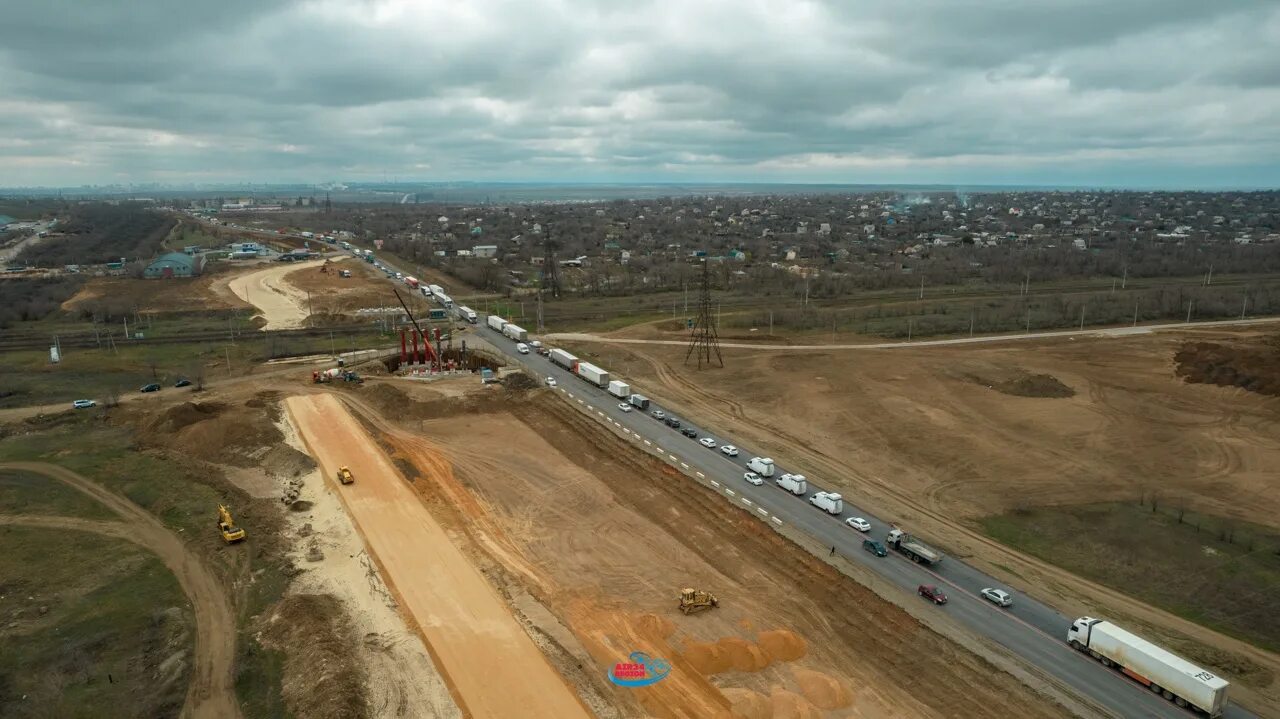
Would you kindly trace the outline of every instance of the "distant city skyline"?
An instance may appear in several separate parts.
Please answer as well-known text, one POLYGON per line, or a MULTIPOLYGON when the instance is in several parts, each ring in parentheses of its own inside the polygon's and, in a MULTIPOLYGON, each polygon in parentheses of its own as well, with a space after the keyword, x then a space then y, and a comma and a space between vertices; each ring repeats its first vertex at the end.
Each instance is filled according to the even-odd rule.
POLYGON ((1280 5, 1262 0, 1018 0, 889 2, 667 0, 609 3, 594 0, 456 3, 400 0, 226 0, 215 14, 189 0, 144 0, 123 4, 51 0, 6 7, 6 43, 0 50, 0 187, 77 188, 86 185, 316 184, 331 181, 679 184, 766 183, 1173 189, 1280 188, 1280 5))

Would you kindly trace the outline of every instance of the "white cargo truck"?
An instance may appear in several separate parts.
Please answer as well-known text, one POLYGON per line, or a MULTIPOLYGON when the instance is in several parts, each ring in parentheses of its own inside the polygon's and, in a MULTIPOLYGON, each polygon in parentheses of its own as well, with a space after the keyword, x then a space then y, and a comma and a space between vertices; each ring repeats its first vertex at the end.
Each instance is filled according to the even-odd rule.
POLYGON ((434 284, 428 284, 427 287, 431 294, 435 295, 439 293, 442 294, 444 291, 442 287, 438 285, 434 284))
POLYGON ((461 317, 472 324, 476 324, 478 317, 476 312, 470 308, 465 306, 459 306, 458 309, 461 317))
POLYGON ((525 342, 528 338, 528 334, 526 330, 518 326, 508 322, 503 326, 502 331, 505 336, 517 342, 525 342))
POLYGON ((437 302, 446 308, 452 308, 453 304, 451 298, 442 292, 434 295, 437 302))
POLYGON ((631 394, 627 401, 633 406, 642 410, 647 410, 650 404, 649 398, 639 394, 631 394))
POLYGON ((891 530, 886 538, 886 544, 896 549, 918 563, 929 564, 936 564, 941 561, 943 557, 942 553, 921 542, 902 530, 896 528, 891 530))
POLYGON ((763 477, 772 477, 775 471, 774 463, 771 458, 754 457, 747 462, 748 469, 763 477))
POLYGON ((575 370, 576 374, 587 381, 599 387, 604 388, 608 386, 610 379, 607 371, 589 363, 578 361, 575 370))
POLYGON ((629 383, 615 380, 609 382, 607 391, 612 395, 618 398, 625 400, 629 398, 631 394, 629 383))
POLYGON ((487 323, 488 327, 496 331, 501 332, 503 328, 508 322, 504 319, 496 315, 489 315, 487 318, 487 323))
POLYGON ((804 475, 796 474, 784 474, 774 481, 781 488, 795 495, 799 496, 807 493, 807 479, 804 475))
POLYGON ((810 498, 810 503, 819 508, 832 515, 839 515, 843 510, 843 503, 841 494, 822 491, 819 491, 810 498))
POLYGON ((1067 634, 1067 639, 1070 645, 1128 676, 1181 707, 1193 706, 1211 717, 1220 717, 1226 705, 1229 682, 1198 666, 1107 621, 1089 617, 1081 617, 1073 623, 1067 634))
POLYGON ((548 355, 552 362, 568 370, 573 371, 578 360, 578 358, 570 353, 561 349, 551 349, 548 355))

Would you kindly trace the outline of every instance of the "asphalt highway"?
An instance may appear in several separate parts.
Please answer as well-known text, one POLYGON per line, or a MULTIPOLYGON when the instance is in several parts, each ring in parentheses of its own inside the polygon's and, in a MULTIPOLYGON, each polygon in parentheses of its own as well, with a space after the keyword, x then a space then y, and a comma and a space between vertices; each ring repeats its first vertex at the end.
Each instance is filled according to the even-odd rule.
MULTIPOLYGON (((544 382, 554 377, 557 390, 605 423, 621 430, 642 448, 656 453, 674 465, 711 483, 712 488, 768 521, 778 521, 800 529, 851 561, 860 562, 912 595, 921 584, 935 584, 950 597, 946 604, 933 607, 975 632, 988 637, 1076 693, 1120 717, 1175 717, 1198 716, 1150 692, 1147 688, 1069 647, 1065 636, 1073 619, 1036 600, 1015 593, 1012 607, 1000 608, 978 594, 985 587, 1007 589, 997 580, 950 556, 933 566, 920 565, 891 549, 886 557, 878 557, 862 548, 864 537, 883 542, 891 524, 857 507, 856 497, 844 496, 844 510, 836 517, 810 504, 812 494, 828 489, 819 478, 809 477, 806 494, 797 497, 775 485, 774 480, 788 471, 780 462, 775 464, 775 474, 758 487, 744 480, 750 458, 769 455, 767 451, 743 445, 728 437, 692 423, 675 410, 652 402, 647 410, 619 408, 622 401, 535 353, 519 354, 513 341, 488 327, 481 315, 475 331, 481 338, 544 382), (717 448, 708 448, 651 415, 659 409, 697 432, 698 438, 712 437, 717 448), (864 517, 873 527, 865 535, 843 523, 848 517, 864 517), (740 453, 732 458, 719 450, 724 443, 736 446, 740 453)), ((1223 716, 1232 719, 1245 719, 1256 716, 1237 705, 1230 705, 1223 716)), ((632 385, 632 391, 644 395, 644 388, 632 385)))

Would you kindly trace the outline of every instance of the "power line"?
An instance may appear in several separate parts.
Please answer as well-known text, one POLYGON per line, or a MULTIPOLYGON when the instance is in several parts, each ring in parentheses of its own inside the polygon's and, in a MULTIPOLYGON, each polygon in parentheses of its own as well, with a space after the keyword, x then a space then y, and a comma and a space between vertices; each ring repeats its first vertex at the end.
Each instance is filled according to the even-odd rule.
POLYGON ((698 306, 698 316, 692 329, 690 340, 685 362, 687 364, 692 356, 697 353, 697 365, 700 371, 705 363, 709 368, 712 364, 712 355, 720 367, 724 366, 719 344, 717 328, 712 313, 712 305, 709 270, 709 265, 704 257, 702 278, 698 306))

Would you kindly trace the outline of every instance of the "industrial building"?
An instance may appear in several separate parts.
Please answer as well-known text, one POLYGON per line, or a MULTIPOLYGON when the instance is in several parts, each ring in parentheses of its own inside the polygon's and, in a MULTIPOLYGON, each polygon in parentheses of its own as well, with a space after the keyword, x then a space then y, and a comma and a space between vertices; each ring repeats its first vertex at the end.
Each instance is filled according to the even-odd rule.
POLYGON ((161 256, 152 261, 144 270, 143 274, 145 278, 191 277, 199 275, 203 269, 204 259, 201 255, 190 255, 180 252, 172 252, 161 256))

